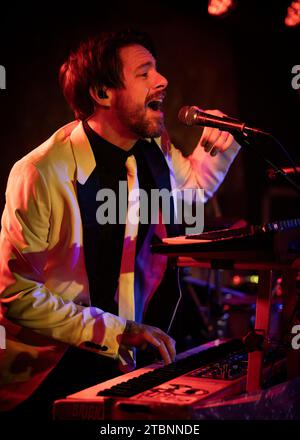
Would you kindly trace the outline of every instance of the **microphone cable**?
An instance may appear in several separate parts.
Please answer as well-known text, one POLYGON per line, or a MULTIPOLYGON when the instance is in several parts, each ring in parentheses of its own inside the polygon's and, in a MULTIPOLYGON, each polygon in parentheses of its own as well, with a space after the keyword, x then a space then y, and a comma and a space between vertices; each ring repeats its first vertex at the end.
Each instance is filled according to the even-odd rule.
POLYGON ((290 163, 293 170, 294 170, 295 176, 298 176, 297 166, 294 160, 291 156, 287 149, 284 146, 275 136, 270 133, 268 133, 268 135, 281 149, 286 156, 290 163))
MULTIPOLYGON (((300 186, 292 179, 288 176, 282 168, 276 165, 268 158, 263 154, 261 150, 254 146, 254 142, 249 142, 250 135, 245 135, 247 134, 237 132, 233 135, 238 142, 242 145, 247 145, 247 147, 251 149, 273 169, 275 173, 280 175, 285 178, 287 182, 289 182, 292 187, 296 190, 299 195, 300 193, 300 186)), ((283 146, 278 140, 278 139, 269 133, 266 133, 266 136, 270 136, 283 150, 286 154, 286 150, 283 146)), ((294 172, 298 175, 296 167, 294 162, 288 152, 287 157, 292 160, 294 172)))

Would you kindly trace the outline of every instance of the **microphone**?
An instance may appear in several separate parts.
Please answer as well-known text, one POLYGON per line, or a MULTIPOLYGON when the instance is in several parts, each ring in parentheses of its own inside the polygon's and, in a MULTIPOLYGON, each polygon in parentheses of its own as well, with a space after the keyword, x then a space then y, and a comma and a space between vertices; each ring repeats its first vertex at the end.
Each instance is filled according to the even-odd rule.
POLYGON ((236 119, 228 117, 223 117, 215 116, 211 114, 205 112, 195 106, 184 106, 179 110, 178 117, 179 121, 188 126, 198 125, 212 127, 217 128, 222 131, 236 132, 240 132, 246 134, 261 134, 265 135, 269 134, 260 129, 247 126, 245 125, 247 124, 236 119))

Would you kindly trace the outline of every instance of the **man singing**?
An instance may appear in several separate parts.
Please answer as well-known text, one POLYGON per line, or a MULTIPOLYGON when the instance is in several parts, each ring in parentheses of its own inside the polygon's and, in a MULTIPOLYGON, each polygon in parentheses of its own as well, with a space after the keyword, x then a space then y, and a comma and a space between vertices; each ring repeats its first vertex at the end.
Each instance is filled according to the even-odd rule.
MULTIPOLYGON (((163 219, 132 225, 128 216, 113 223, 99 224, 96 213, 99 206, 98 191, 102 188, 112 190, 118 200, 121 196, 118 191, 120 181, 127 182, 129 194, 133 187, 142 189, 148 194, 154 189, 204 189, 206 201, 220 185, 239 149, 231 134, 207 127, 194 151, 187 159, 171 143, 164 127, 163 103, 168 83, 166 78, 157 71, 154 47, 149 37, 143 33, 128 31, 98 36, 83 42, 61 67, 60 81, 64 95, 75 116, 76 120, 58 130, 45 142, 17 162, 12 169, 8 180, 0 243, 0 288, 1 324, 6 328, 7 349, 1 351, 0 398, 2 410, 7 411, 45 400, 49 401, 98 382, 117 374, 116 365, 126 372, 135 366, 135 349, 151 345, 167 364, 175 359, 175 340, 156 325, 155 317, 144 320, 153 298, 167 286, 173 275, 165 257, 150 253, 150 243, 154 236, 180 235, 182 229, 172 219, 166 224, 163 219)), ((161 316, 168 313, 162 308, 155 312, 161 316)), ((210 112, 221 116, 219 111, 210 112)))

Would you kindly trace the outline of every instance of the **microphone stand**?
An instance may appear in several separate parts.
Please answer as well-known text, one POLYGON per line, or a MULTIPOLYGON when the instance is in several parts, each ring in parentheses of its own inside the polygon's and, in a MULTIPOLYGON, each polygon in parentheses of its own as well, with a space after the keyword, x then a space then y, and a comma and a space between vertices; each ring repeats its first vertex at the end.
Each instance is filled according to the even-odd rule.
MULTIPOLYGON (((258 149, 249 141, 248 136, 249 135, 244 132, 240 132, 235 130, 230 131, 234 137, 241 146, 244 146, 250 148, 274 170, 275 175, 279 175, 281 176, 293 187, 296 192, 300 195, 300 186, 289 177, 282 168, 279 167, 275 164, 263 154, 262 154, 260 150, 258 149)), ((263 134, 272 138, 272 137, 273 136, 266 132, 263 132, 263 134)))

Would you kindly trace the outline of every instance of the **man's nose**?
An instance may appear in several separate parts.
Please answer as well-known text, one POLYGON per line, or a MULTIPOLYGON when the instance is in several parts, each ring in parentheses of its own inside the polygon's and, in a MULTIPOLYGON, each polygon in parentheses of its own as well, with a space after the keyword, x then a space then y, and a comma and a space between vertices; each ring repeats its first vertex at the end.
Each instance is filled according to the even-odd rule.
POLYGON ((157 76, 155 81, 155 85, 154 88, 159 89, 165 89, 167 87, 168 83, 168 81, 164 76, 157 72, 157 76))

